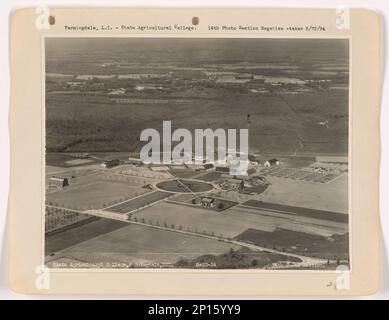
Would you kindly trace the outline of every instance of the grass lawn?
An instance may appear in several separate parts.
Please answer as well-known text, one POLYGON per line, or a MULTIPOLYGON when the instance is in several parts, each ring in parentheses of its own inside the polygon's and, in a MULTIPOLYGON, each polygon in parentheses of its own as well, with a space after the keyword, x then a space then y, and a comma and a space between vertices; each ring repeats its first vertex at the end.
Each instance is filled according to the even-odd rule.
POLYGON ((199 173, 197 172, 192 170, 182 169, 170 169, 168 172, 172 174, 174 176, 180 178, 190 178, 199 173))

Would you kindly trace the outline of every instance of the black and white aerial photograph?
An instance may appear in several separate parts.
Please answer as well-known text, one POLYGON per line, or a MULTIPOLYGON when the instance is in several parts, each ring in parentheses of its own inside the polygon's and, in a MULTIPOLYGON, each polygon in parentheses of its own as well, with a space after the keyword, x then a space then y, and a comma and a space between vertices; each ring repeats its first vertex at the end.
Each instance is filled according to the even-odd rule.
POLYGON ((131 269, 235 269, 272 271, 277 270, 335 270, 340 266, 350 267, 348 173, 349 122, 349 40, 324 38, 170 38, 94 37, 45 37, 45 179, 44 262, 50 268, 131 269), (237 169, 244 162, 244 170, 237 169))

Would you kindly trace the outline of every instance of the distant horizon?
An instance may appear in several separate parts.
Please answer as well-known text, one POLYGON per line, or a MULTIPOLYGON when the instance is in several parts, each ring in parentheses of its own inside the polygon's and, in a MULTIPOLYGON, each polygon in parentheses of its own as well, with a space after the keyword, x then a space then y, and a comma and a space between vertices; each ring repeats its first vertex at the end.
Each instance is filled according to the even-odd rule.
POLYGON ((342 154, 348 152, 349 39, 233 38, 136 38, 46 37, 45 41, 46 75, 46 124, 48 131, 46 143, 47 151, 140 151, 139 133, 146 128, 160 129, 160 120, 171 119, 176 127, 186 128, 191 131, 195 128, 244 128, 246 120, 243 115, 251 113, 250 146, 252 152, 260 152, 294 154, 342 154))

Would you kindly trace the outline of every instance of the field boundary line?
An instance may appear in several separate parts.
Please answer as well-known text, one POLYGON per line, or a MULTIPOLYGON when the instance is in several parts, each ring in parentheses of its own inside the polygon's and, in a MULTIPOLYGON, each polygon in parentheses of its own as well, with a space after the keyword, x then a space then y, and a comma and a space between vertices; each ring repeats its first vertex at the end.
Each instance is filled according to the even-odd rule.
POLYGON ((144 193, 144 194, 139 195, 134 197, 117 203, 109 206, 107 207, 102 208, 101 210, 105 210, 113 207, 124 203, 141 197, 144 196, 152 194, 156 192, 158 192, 158 190, 152 190, 154 191, 144 193))

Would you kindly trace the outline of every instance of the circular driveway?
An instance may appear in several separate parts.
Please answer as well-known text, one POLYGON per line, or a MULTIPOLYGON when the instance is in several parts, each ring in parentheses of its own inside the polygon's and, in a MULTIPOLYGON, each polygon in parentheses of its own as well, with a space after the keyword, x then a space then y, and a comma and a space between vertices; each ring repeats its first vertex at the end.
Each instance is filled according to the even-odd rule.
POLYGON ((175 180, 168 180, 159 182, 155 185, 158 190, 171 192, 178 193, 199 193, 211 191, 216 187, 210 183, 206 182, 197 180, 183 179, 179 179, 175 180))

